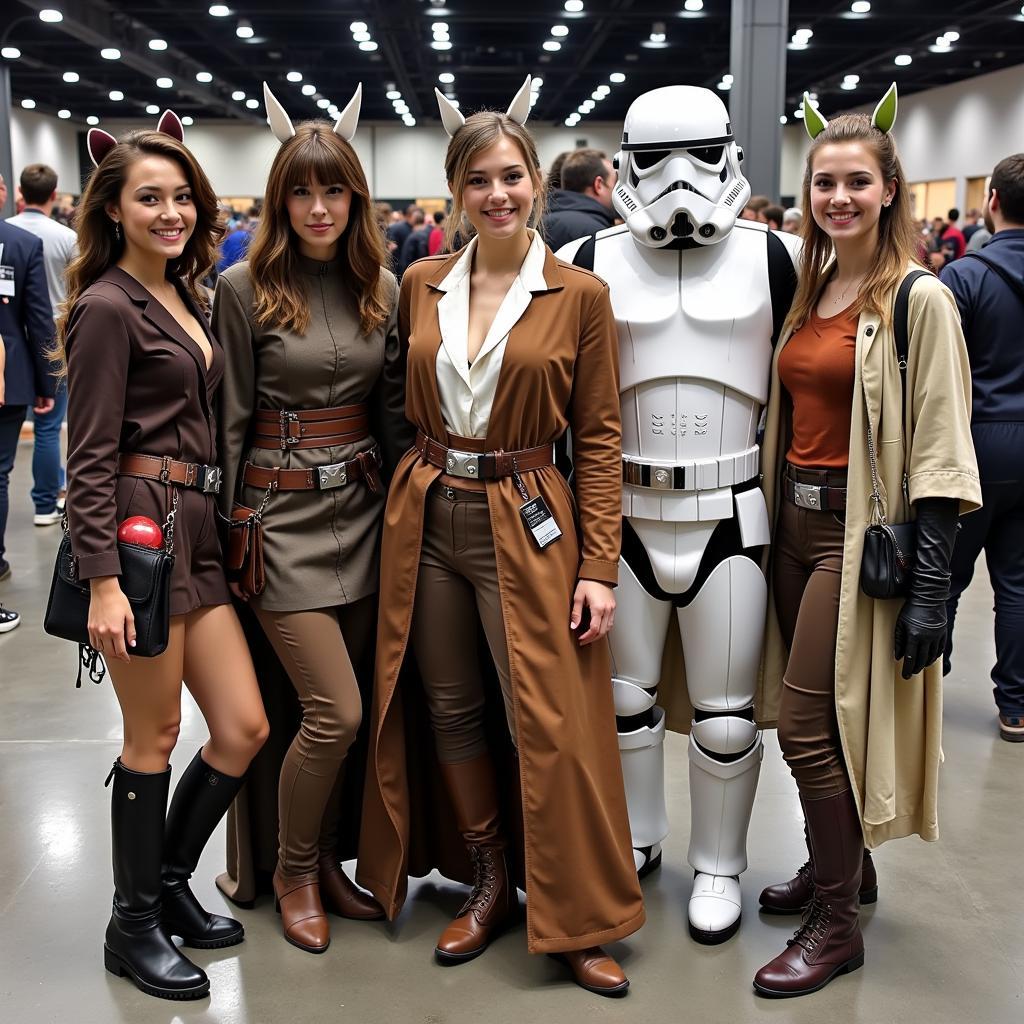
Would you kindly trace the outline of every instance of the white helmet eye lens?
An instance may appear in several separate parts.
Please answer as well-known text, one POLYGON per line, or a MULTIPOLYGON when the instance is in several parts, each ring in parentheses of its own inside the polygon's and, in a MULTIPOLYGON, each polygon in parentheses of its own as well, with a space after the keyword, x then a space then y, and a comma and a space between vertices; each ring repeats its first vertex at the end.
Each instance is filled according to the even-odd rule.
POLYGON ((703 163, 711 165, 716 165, 721 159, 724 147, 722 145, 692 149, 688 149, 688 154, 695 159, 703 163))
POLYGON ((670 151, 668 150, 638 150, 633 153, 633 161, 636 168, 640 170, 645 170, 653 166, 668 156, 670 151))

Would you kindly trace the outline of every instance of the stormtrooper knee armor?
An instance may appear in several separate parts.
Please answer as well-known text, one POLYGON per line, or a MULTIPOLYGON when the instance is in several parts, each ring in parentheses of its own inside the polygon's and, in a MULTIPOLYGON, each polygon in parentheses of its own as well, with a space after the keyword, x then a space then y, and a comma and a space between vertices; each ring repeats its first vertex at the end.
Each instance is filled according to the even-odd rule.
POLYGON ((656 699, 665 640, 674 617, 680 630, 689 695, 695 710, 690 739, 691 837, 688 857, 696 875, 689 908, 691 933, 702 942, 719 942, 734 933, 741 917, 738 876, 746 867, 745 839, 761 760, 761 741, 753 719, 753 701, 767 590, 753 550, 768 542, 767 515, 757 481, 760 461, 755 432, 767 394, 773 341, 793 293, 796 239, 737 218, 750 194, 725 106, 710 90, 676 85, 651 91, 633 102, 625 119, 613 204, 625 223, 563 247, 558 256, 594 270, 608 283, 620 338, 620 389, 623 429, 623 508, 630 544, 620 567, 617 617, 611 640, 619 741, 637 865, 641 875, 657 865, 668 829, 664 793, 663 751, 665 716, 656 699))

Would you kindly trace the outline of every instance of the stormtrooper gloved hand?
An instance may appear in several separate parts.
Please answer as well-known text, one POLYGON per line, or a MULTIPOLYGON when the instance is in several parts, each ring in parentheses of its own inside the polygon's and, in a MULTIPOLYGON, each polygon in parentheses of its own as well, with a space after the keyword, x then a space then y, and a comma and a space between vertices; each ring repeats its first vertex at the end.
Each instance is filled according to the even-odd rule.
POLYGON ((908 679, 920 672, 943 654, 947 633, 946 603, 950 586, 950 564, 958 523, 958 500, 950 498, 925 498, 915 503, 917 531, 917 546, 916 563, 911 576, 909 595, 900 612, 895 625, 895 659, 903 660, 902 677, 908 679))

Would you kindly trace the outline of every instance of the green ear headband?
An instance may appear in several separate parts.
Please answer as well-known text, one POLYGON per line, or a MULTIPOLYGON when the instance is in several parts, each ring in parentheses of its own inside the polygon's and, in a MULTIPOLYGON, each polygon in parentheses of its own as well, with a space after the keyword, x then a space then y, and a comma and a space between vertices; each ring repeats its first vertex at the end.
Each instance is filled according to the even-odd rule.
MULTIPOLYGON (((898 106, 897 87, 894 81, 874 109, 871 119, 873 125, 884 133, 890 132, 895 122, 898 106)), ((828 122, 813 106, 809 95, 805 92, 803 97, 804 125, 809 137, 813 140, 827 128, 828 122)))

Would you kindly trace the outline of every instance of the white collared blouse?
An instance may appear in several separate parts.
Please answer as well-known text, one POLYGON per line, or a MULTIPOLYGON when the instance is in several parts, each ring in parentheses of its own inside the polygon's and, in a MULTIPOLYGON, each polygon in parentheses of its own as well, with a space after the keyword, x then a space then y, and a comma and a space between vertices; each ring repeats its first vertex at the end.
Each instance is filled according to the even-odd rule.
POLYGON ((436 287, 445 293, 437 304, 441 341, 436 360, 436 374, 442 414, 446 427, 459 436, 481 438, 486 436, 494 398, 509 334, 529 306, 533 291, 544 291, 547 286, 543 275, 546 247, 538 232, 533 232, 531 243, 518 275, 511 285, 500 306, 472 365, 468 362, 468 342, 470 279, 477 238, 472 239, 457 263, 436 287))

